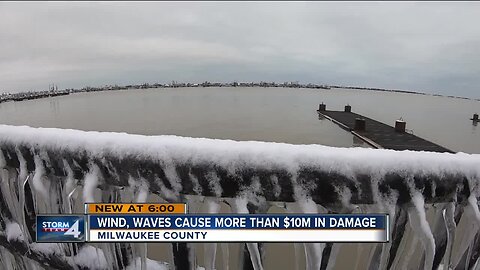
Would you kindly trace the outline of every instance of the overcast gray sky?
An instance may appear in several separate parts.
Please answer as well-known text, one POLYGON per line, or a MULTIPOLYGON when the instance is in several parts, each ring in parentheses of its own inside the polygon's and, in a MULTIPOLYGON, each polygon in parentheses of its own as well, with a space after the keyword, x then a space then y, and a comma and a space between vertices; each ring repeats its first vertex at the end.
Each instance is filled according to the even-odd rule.
POLYGON ((45 90, 53 81, 61 88, 150 82, 189 81, 193 82, 212 81, 293 81, 364 86, 421 91, 480 98, 480 2, 416 2, 379 3, 375 2, 247 2, 145 2, 141 3, 125 2, 108 3, 66 2, 0 2, 0 91, 45 90))

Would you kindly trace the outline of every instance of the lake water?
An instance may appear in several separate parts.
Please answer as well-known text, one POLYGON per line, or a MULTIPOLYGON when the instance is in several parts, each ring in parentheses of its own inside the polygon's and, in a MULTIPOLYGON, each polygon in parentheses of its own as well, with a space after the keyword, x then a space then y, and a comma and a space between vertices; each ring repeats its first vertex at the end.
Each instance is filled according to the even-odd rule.
POLYGON ((480 153, 480 127, 474 125, 470 119, 474 113, 480 112, 480 102, 476 101, 442 97, 383 92, 336 89, 330 90, 274 88, 205 88, 146 89, 74 94, 73 95, 19 102, 9 102, 0 104, 0 123, 18 125, 27 125, 37 127, 55 127, 88 130, 124 132, 149 135, 172 134, 184 136, 242 140, 253 140, 283 142, 298 144, 321 144, 340 147, 363 146, 357 139, 328 120, 319 120, 316 111, 319 103, 326 102, 327 109, 343 110, 344 105, 350 104, 353 111, 378 120, 391 125, 401 117, 407 122, 407 129, 413 130, 414 134, 437 143, 450 149, 470 153, 480 153))

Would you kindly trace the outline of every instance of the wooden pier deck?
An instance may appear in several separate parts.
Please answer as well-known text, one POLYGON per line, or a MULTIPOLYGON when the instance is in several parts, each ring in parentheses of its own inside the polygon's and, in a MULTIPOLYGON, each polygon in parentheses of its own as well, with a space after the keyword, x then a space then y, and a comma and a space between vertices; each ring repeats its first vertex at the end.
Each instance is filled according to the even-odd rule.
POLYGON ((319 114, 337 124, 344 129, 350 131, 355 136, 361 139, 370 145, 376 148, 381 148, 397 150, 431 151, 432 152, 447 152, 454 153, 453 151, 407 132, 397 132, 394 127, 388 125, 353 112, 342 111, 316 110, 319 114), (355 122, 357 118, 365 119, 365 131, 355 130, 355 122))

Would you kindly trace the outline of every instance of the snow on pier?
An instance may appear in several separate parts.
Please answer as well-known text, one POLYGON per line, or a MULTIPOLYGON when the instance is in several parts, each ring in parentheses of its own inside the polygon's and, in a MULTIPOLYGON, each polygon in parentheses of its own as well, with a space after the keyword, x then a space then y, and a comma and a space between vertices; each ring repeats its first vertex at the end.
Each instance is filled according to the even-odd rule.
MULTIPOLYGON (((409 227, 418 240, 416 244, 422 247, 421 258, 418 263, 426 269, 435 269, 441 264, 456 269, 473 269, 478 263, 480 247, 480 214, 478 202, 480 195, 480 155, 387 150, 359 148, 337 148, 318 145, 292 145, 279 143, 249 142, 168 136, 150 136, 44 128, 21 127, 0 125, 0 163, 1 175, 0 224, 2 229, 0 239, 3 266, 15 263, 45 265, 58 269, 73 269, 84 267, 88 269, 122 269, 136 265, 160 265, 146 259, 146 249, 138 244, 104 244, 98 248, 83 244, 35 244, 33 228, 35 213, 70 213, 84 202, 144 201, 151 193, 168 202, 188 202, 192 210, 205 203, 213 214, 219 211, 219 203, 224 202, 236 213, 265 213, 273 204, 280 205, 290 212, 306 212, 359 213, 364 212, 389 213, 392 221, 392 242, 379 244, 372 249, 366 267, 388 269, 402 266, 402 258, 409 256, 405 243, 404 230, 409 227), (97 264, 80 260, 88 250, 99 260, 97 264), (455 229, 461 221, 469 230, 460 232, 455 229), (426 219, 430 212, 434 215, 434 225, 426 219)), ((305 247, 307 269, 333 269, 341 244, 308 243, 305 247)), ((185 244, 172 244, 176 269, 189 269, 195 264, 194 249, 185 244)), ((243 269, 262 269, 263 244, 248 243, 245 248, 249 258, 243 269)), ((211 254, 213 260, 206 259, 208 268, 215 264, 216 244, 205 244, 206 254, 211 254)))

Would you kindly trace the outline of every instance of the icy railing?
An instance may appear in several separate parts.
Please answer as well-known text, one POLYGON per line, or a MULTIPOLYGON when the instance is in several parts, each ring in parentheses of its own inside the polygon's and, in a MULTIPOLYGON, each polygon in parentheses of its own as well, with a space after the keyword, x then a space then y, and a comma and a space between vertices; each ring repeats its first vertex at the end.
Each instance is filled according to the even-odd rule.
MULTIPOLYGON (((170 265, 146 259, 146 245, 132 244, 38 244, 33 242, 35 213, 68 213, 80 209, 84 202, 118 202, 145 201, 152 193, 169 202, 188 202, 192 210, 202 203, 208 205, 209 212, 219 212, 220 202, 226 202, 235 213, 265 213, 272 204, 283 207, 289 212, 358 213, 390 213, 392 237, 391 243, 375 245, 363 267, 356 263, 358 269, 406 269, 416 245, 422 246, 418 269, 478 269, 480 250, 480 214, 478 205, 480 176, 480 155, 398 151, 358 148, 336 148, 317 145, 293 145, 277 143, 246 142, 165 136, 149 136, 9 126, 0 125, 0 166, 1 170, 0 227, 0 262, 3 268, 26 269, 47 268, 62 269, 167 269, 170 265), (415 235, 408 248, 404 234, 408 227, 415 235), (427 222, 427 213, 433 213, 433 226, 427 222), (467 225, 464 230, 455 230, 460 221, 467 225)), ((305 243, 295 245, 295 252, 305 251, 306 269, 333 269, 341 246, 346 244, 305 243)), ((194 247, 189 244, 172 245, 175 269, 192 269, 196 268, 194 247)), ((245 258, 242 269, 263 269, 263 244, 245 244, 245 258)), ((215 264, 216 244, 205 244, 205 269, 213 269, 215 264)), ((228 252, 228 246, 221 245, 228 252)))

